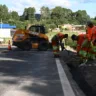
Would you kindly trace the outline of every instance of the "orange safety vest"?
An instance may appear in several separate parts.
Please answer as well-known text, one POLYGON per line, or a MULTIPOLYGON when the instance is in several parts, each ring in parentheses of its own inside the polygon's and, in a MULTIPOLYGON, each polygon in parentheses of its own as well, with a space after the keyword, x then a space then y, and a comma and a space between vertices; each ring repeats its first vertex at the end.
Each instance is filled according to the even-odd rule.
POLYGON ((87 58, 87 56, 88 58, 87 53, 90 53, 90 46, 88 47, 82 47, 81 49, 82 44, 86 38, 85 39, 86 35, 87 34, 81 34, 78 36, 77 47, 77 52, 79 56, 83 58, 87 58), (82 50, 85 54, 86 51, 86 56, 83 56, 84 54, 81 55, 79 52, 81 52, 82 50))
POLYGON ((59 55, 59 40, 62 40, 64 37, 64 33, 63 35, 60 31, 59 33, 55 35, 52 39, 52 41, 53 51, 54 55, 59 55))
POLYGON ((86 35, 89 41, 91 40, 92 36, 93 32, 92 34, 92 29, 93 31, 94 27, 90 28, 89 26, 87 29, 86 35))
POLYGON ((85 40, 84 36, 86 35, 84 34, 80 34, 78 35, 77 48, 76 49, 78 53, 81 49, 81 46, 84 40, 85 40))
POLYGON ((52 45, 56 45, 57 44, 58 46, 59 42, 59 39, 61 42, 64 37, 64 34, 60 32, 56 34, 52 39, 52 45))
POLYGON ((92 34, 91 39, 92 41, 96 40, 96 27, 95 25, 92 29, 92 34))
POLYGON ((92 32, 92 28, 89 28, 88 26, 87 30, 86 35, 89 41, 91 40, 92 32))
POLYGON ((64 38, 64 34, 60 32, 56 35, 60 38, 58 39, 61 40, 64 38))
MULTIPOLYGON (((92 34, 91 38, 93 46, 96 46, 96 26, 94 26, 92 30, 92 34), (94 43, 94 41, 95 41, 95 42, 94 43)), ((94 50, 91 50, 92 54, 95 54, 96 56, 96 52, 94 52, 94 50)))

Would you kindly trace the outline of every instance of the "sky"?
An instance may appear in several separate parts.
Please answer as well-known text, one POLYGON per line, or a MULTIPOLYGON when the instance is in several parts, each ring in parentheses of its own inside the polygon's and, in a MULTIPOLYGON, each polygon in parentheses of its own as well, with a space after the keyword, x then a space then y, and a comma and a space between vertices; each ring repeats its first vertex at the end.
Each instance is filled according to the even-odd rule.
POLYGON ((4 4, 8 7, 9 11, 16 11, 20 14, 18 15, 22 15, 24 11, 24 8, 33 7, 36 9, 36 13, 40 13, 40 8, 43 6, 48 7, 50 9, 55 8, 57 6, 61 6, 61 7, 70 9, 74 12, 78 11, 79 10, 86 10, 87 14, 92 18, 94 18, 96 15, 96 10, 95 8, 96 4, 96 0, 0 0, 0 4, 4 5, 4 4))

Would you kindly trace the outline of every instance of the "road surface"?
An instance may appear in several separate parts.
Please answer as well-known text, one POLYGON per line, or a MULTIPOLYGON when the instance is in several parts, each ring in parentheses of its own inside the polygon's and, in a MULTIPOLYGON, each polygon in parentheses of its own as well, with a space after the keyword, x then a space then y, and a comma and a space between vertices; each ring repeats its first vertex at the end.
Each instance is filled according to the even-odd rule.
MULTIPOLYGON (((12 48, 14 49, 11 51, 5 51, 8 49, 4 48, 4 50, 2 47, 0 54, 0 96, 86 96, 83 92, 78 86, 74 80, 73 80, 68 68, 66 64, 62 58, 54 58, 53 56, 53 52, 49 50, 47 51, 39 51, 35 50, 27 51, 23 51, 16 48, 12 48)), ((67 54, 66 51, 65 54, 67 54)))

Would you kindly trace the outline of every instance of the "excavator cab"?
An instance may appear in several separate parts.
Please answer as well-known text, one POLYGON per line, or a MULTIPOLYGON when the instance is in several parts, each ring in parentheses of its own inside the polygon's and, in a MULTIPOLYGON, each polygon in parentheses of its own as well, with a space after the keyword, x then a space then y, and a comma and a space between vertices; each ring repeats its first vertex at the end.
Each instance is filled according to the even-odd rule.
POLYGON ((29 26, 26 30, 24 30, 21 29, 20 31, 20 29, 16 31, 14 35, 12 41, 13 39, 13 45, 14 45, 24 50, 37 49, 42 51, 46 51, 48 49, 48 45, 49 43, 48 36, 44 33, 46 33, 45 27, 41 25, 33 25, 29 26), (20 37, 21 35, 21 39, 20 37))
POLYGON ((38 26, 34 25, 29 27, 30 32, 32 32, 33 34, 33 32, 45 34, 45 27, 43 26, 38 26))

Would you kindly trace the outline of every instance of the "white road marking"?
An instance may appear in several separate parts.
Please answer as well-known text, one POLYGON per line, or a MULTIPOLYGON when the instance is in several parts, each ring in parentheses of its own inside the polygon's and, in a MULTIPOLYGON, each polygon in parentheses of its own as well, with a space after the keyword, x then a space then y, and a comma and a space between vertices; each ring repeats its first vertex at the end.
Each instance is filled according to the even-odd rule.
POLYGON ((76 96, 75 93, 74 93, 72 88, 67 77, 61 64, 59 59, 56 58, 56 63, 59 75, 62 87, 64 95, 65 96, 76 96))
POLYGON ((25 60, 18 59, 8 58, 4 57, 0 57, 0 61, 16 61, 25 62, 25 60))

